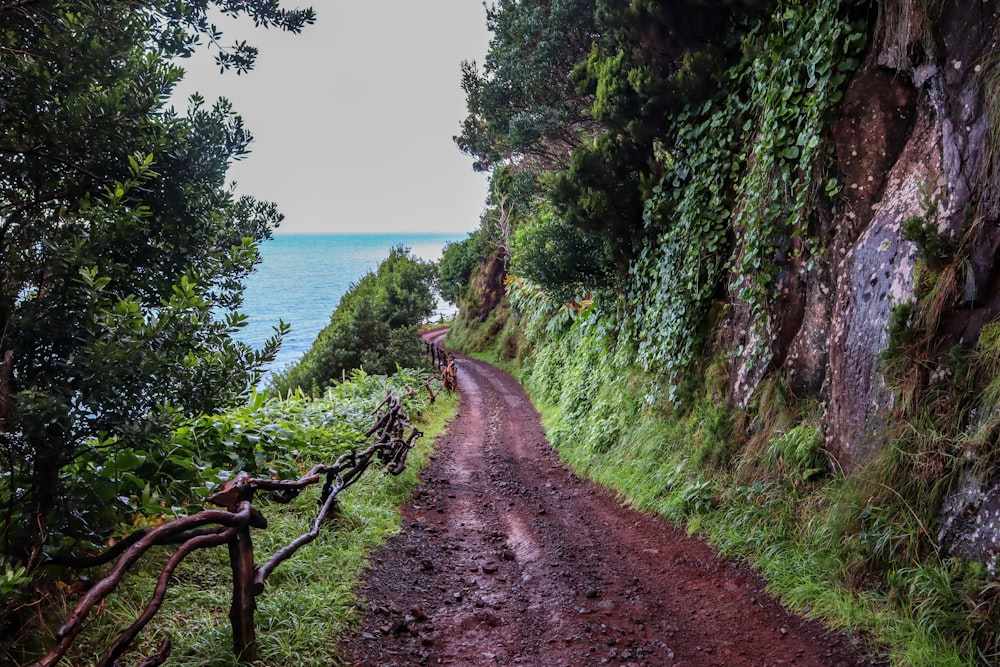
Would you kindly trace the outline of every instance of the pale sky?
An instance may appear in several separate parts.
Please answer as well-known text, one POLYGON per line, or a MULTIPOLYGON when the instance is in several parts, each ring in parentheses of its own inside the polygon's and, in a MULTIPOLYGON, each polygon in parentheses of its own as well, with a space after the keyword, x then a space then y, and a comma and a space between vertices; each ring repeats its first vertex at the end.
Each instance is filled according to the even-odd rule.
POLYGON ((277 202, 286 219, 276 233, 359 232, 467 232, 477 228, 486 193, 486 176, 472 172, 472 160, 460 152, 452 141, 465 115, 464 94, 460 86, 460 64, 463 59, 482 62, 489 40, 482 0, 285 0, 288 7, 313 5, 318 21, 298 35, 254 28, 251 22, 216 22, 225 32, 222 44, 244 39, 260 49, 256 67, 247 74, 221 73, 204 47, 194 58, 178 62, 189 71, 177 91, 184 100, 193 89, 210 101, 227 96, 255 138, 250 155, 233 166, 228 177, 238 183, 238 193, 277 202))

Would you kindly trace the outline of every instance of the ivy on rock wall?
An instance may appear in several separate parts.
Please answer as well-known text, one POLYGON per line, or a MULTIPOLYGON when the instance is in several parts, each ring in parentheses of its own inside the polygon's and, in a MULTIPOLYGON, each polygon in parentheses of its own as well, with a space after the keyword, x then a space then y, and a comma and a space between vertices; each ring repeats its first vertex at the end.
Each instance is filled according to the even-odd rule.
POLYGON ((535 228, 520 248, 535 255, 521 263, 540 269, 534 274, 555 292, 579 291, 621 293, 638 240, 645 234, 642 216, 643 202, 661 167, 656 162, 656 140, 663 141, 670 114, 694 101, 701 102, 714 87, 713 78, 735 55, 739 26, 729 9, 699 2, 665 3, 643 2, 622 6, 618 3, 587 0, 553 3, 533 1, 499 2, 489 8, 489 25, 495 33, 482 70, 468 62, 462 72, 469 113, 455 142, 476 159, 476 168, 493 168, 494 194, 507 193, 520 210, 516 221, 535 228), (575 243, 551 244, 537 242, 569 231, 575 227, 575 243), (537 248, 548 244, 551 270, 538 262, 537 248), (559 267, 582 265, 583 277, 568 275, 559 267), (533 205, 538 198, 549 202, 543 209, 533 205))
POLYGON ((660 368, 672 390, 680 383, 700 349, 702 324, 726 274, 731 250, 730 213, 726 196, 737 176, 738 164, 734 154, 739 131, 733 116, 726 107, 713 108, 711 100, 698 110, 680 116, 676 149, 666 158, 671 166, 647 200, 644 217, 647 228, 661 232, 645 240, 631 268, 628 323, 637 344, 637 359, 645 369, 660 368))
MULTIPOLYGON (((770 319, 779 273, 816 253, 815 204, 836 195, 839 184, 829 168, 831 118, 865 40, 865 23, 852 21, 853 2, 781 2, 769 15, 749 6, 730 8, 634 3, 627 8, 600 2, 590 9, 577 2, 571 39, 558 50, 546 52, 523 39, 546 34, 534 5, 500 3, 490 16, 496 31, 488 62, 488 72, 466 80, 471 113, 459 145, 480 158, 484 148, 473 150, 473 135, 495 149, 493 205, 515 202, 506 234, 513 272, 531 280, 562 302, 594 296, 600 312, 614 319, 633 346, 639 365, 663 376, 663 385, 675 399, 695 358, 702 353, 713 303, 730 301, 750 323, 743 342, 733 353, 767 362, 770 319), (548 91, 545 103, 589 104, 592 121, 563 128, 576 136, 575 142, 558 141, 560 160, 541 161, 530 157, 541 146, 556 147, 542 138, 521 144, 490 132, 508 127, 515 98, 497 96, 507 78, 527 77, 511 91, 537 90, 542 71, 549 77, 572 77, 580 93, 567 92, 564 81, 548 91), (579 39, 587 10, 598 28, 587 51, 579 39), (482 106, 488 89, 493 91, 491 107, 482 106), (517 176, 527 171, 535 174, 529 182, 517 176), (518 54, 531 58, 515 67, 518 54)), ((529 110, 543 98, 521 99, 529 110)))
MULTIPOLYGON (((886 642, 892 665, 995 665, 1000 654, 1000 600, 997 585, 997 342, 996 249, 1000 244, 993 205, 997 184, 982 177, 995 163, 996 2, 842 2, 748 3, 764 10, 730 13, 732 43, 688 50, 673 63, 705 57, 721 67, 698 69, 718 85, 691 89, 647 118, 651 76, 668 88, 674 72, 656 57, 656 29, 640 33, 624 23, 601 34, 577 74, 593 96, 598 132, 569 169, 537 178, 558 187, 535 193, 542 202, 524 211, 513 234, 536 242, 514 249, 507 295, 525 340, 515 359, 523 381, 543 407, 552 444, 579 470, 618 490, 632 502, 705 532, 727 553, 747 558, 792 605, 886 642), (580 232, 624 245, 615 256, 628 258, 628 272, 609 281, 559 262, 539 271, 546 254, 569 255, 559 244, 580 232), (641 202, 641 216, 605 217, 601 210, 613 201, 641 202), (605 189, 608 172, 629 191, 605 189)), ((636 2, 599 16, 604 25, 655 10, 654 3, 636 2)))
POLYGON ((700 352, 712 299, 721 298, 729 272, 736 302, 750 311, 752 349, 736 349, 735 354, 763 355, 768 353, 769 308, 774 300, 777 274, 797 254, 814 252, 809 234, 817 198, 837 194, 837 177, 828 174, 828 135, 831 116, 849 74, 857 65, 857 55, 865 37, 861 27, 852 27, 840 2, 814 2, 780 9, 769 22, 758 23, 743 39, 745 58, 726 73, 721 95, 674 117, 675 148, 663 155, 666 171, 646 201, 644 220, 647 228, 659 232, 644 242, 631 270, 630 296, 635 315, 631 322, 638 345, 638 360, 645 369, 661 369, 673 393, 700 352))
POLYGON ((737 204, 733 222, 740 244, 734 287, 740 300, 750 309, 753 327, 767 329, 767 312, 777 274, 789 257, 801 252, 812 252, 808 237, 819 195, 834 196, 838 188, 835 176, 827 178, 830 123, 848 76, 857 68, 864 39, 864 24, 852 26, 844 14, 849 2, 815 2, 779 10, 773 30, 765 35, 756 30, 748 36, 746 44, 762 43, 761 53, 750 62, 748 101, 743 129, 750 134, 743 157, 746 169, 737 186, 735 197, 737 204))

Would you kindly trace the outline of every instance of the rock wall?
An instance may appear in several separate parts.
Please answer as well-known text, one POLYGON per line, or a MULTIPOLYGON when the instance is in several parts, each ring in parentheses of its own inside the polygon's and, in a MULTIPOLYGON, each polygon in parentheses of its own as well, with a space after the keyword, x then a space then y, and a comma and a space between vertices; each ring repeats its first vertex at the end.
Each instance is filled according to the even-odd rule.
MULTIPOLYGON (((887 324, 893 307, 914 299, 913 277, 915 262, 915 247, 901 235, 902 220, 922 213, 921 200, 926 191, 933 197, 946 196, 941 179, 940 123, 925 97, 917 106, 917 119, 905 145, 887 174, 864 173, 847 185, 847 190, 878 189, 883 193, 877 200, 862 196, 847 199, 841 213, 846 231, 859 218, 867 218, 855 239, 842 232, 835 237, 834 258, 835 291, 830 323, 827 428, 828 448, 844 467, 849 467, 877 445, 868 437, 884 412, 892 406, 892 396, 879 372, 880 355, 888 340, 887 324)), ((864 123, 864 117, 853 121, 864 123)))
POLYGON ((917 249, 901 235, 902 221, 911 216, 924 214, 928 197, 937 202, 938 229, 955 239, 971 239, 966 284, 941 329, 956 342, 974 343, 983 324, 1000 316, 998 257, 997 184, 984 177, 991 149, 985 98, 1000 91, 986 89, 984 72, 1000 57, 997 43, 1000 2, 964 0, 929 3, 918 0, 885 0, 865 59, 845 93, 841 116, 832 137, 842 190, 831 212, 821 212, 817 231, 830 245, 809 270, 797 262, 780 276, 779 296, 769 329, 776 334, 769 359, 742 362, 733 369, 730 400, 737 405, 745 404, 765 370, 780 370, 793 390, 823 395, 828 450, 842 468, 849 470, 880 447, 876 435, 882 419, 893 407, 893 396, 880 373, 880 359, 888 339, 888 323, 894 306, 913 300, 917 249))

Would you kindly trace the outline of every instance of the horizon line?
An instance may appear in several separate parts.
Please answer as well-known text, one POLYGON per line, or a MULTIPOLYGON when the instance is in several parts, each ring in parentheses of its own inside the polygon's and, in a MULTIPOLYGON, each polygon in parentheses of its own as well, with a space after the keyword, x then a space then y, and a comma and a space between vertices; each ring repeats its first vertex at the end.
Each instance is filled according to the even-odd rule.
POLYGON ((282 235, 286 236, 303 235, 365 235, 369 236, 388 235, 428 236, 433 235, 450 235, 469 234, 473 232, 469 231, 420 231, 416 232, 406 231, 287 231, 279 229, 272 230, 272 235, 282 235))

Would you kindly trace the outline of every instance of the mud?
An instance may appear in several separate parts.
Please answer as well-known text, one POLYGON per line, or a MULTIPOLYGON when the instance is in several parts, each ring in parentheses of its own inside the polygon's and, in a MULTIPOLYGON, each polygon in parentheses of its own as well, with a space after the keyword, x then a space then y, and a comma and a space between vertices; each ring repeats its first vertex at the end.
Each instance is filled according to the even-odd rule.
POLYGON ((461 397, 459 415, 452 421, 404 514, 404 529, 375 555, 363 588, 363 629, 344 644, 347 666, 368 667, 427 665, 524 665, 540 667, 600 665, 694 667, 746 665, 845 666, 867 664, 857 657, 850 638, 826 633, 822 627, 789 614, 763 591, 763 582, 744 566, 718 557, 710 547, 661 519, 626 508, 608 492, 580 478, 562 464, 547 442, 536 411, 519 385, 508 374, 479 361, 460 357, 457 364, 461 397))

